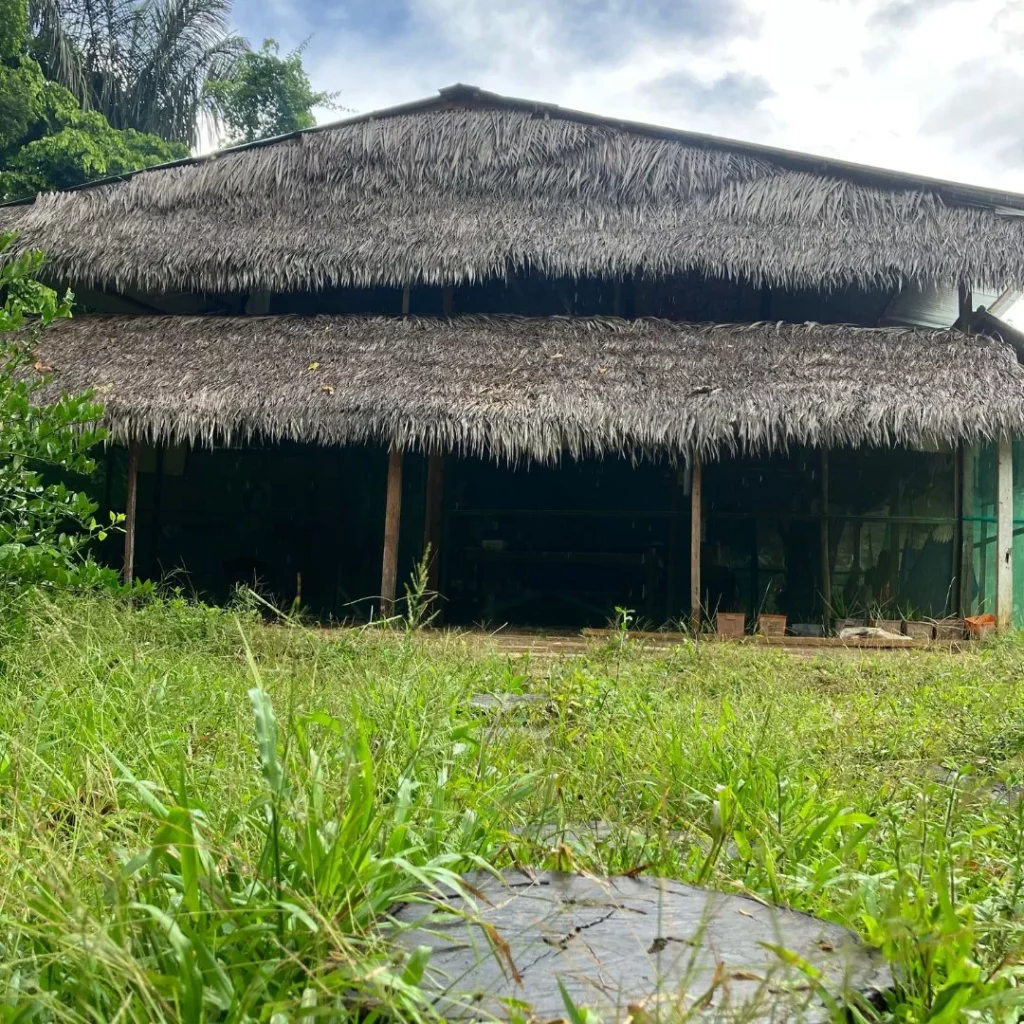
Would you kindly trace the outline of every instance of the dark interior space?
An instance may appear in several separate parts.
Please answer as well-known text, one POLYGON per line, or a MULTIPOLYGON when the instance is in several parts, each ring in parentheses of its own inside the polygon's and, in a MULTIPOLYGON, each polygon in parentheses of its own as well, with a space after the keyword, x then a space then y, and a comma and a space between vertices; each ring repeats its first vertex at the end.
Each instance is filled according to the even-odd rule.
POLYGON ((535 466, 508 469, 480 459, 456 460, 448 471, 441 583, 447 617, 454 622, 573 627, 606 625, 622 607, 653 627, 685 615, 688 604, 688 556, 689 514, 685 471, 664 461, 639 463, 611 457, 602 460, 564 461, 559 467, 535 466))
MULTIPOLYGON (((429 285, 414 285, 409 288, 408 313, 413 316, 480 315, 656 317, 683 322, 739 323, 766 320, 876 325, 883 316, 894 294, 892 289, 867 289, 848 284, 829 291, 759 287, 748 280, 707 276, 697 271, 654 278, 550 277, 526 270, 510 271, 506 276, 445 288, 429 285)), ((398 287, 326 287, 314 293, 300 292, 266 295, 226 294, 118 294, 80 289, 78 300, 80 312, 233 315, 366 315, 399 316, 403 314, 403 290, 398 287)))
POLYGON ((702 579, 706 610, 743 611, 751 625, 758 614, 783 614, 789 624, 822 624, 826 619, 870 616, 884 618, 941 616, 953 610, 954 551, 956 542, 954 451, 928 452, 892 449, 799 450, 757 458, 728 459, 705 466, 704 536, 702 546, 702 579), (828 549, 828 585, 823 570, 823 550, 828 549), (822 486, 827 466, 828 487, 822 486))
MULTIPOLYGON (((253 587, 276 606, 288 610, 299 597, 303 607, 320 619, 367 618, 379 612, 375 595, 379 594, 387 456, 382 448, 332 448, 288 443, 214 449, 142 448, 139 461, 136 561, 138 576, 154 579, 208 600, 224 603, 239 584, 253 587)), ((107 461, 112 482, 109 500, 113 509, 124 509, 127 452, 112 448, 107 461)), ((423 488, 415 459, 409 458, 407 472, 410 528, 417 514, 416 496, 423 488)), ((120 542, 115 538, 106 545, 109 551, 120 542)))
MULTIPOLYGON (((824 521, 823 458, 821 450, 793 449, 790 453, 707 462, 703 470, 702 601, 705 613, 742 611, 751 627, 759 613, 785 614, 790 625, 853 615, 941 615, 952 611, 955 537, 954 452, 865 449, 828 452, 828 517, 824 521), (824 601, 822 550, 828 545, 830 601, 824 601)), ((510 468, 481 459, 448 457, 446 463, 438 560, 441 616, 446 624, 564 628, 606 625, 627 608, 637 622, 652 628, 684 624, 690 615, 690 472, 666 460, 638 462, 615 457, 510 468)), ((140 455, 136 555, 138 573, 210 600, 224 602, 238 584, 253 585, 278 607, 289 608, 298 596, 307 612, 323 621, 365 620, 379 613, 387 455, 383 448, 256 444, 230 449, 143 448, 140 455)), ((404 456, 398 595, 423 554, 427 459, 418 453, 404 456)), ((97 497, 107 508, 124 509, 127 453, 110 449, 97 497)), ((115 534, 104 547, 103 556, 116 565, 121 537, 115 534)))

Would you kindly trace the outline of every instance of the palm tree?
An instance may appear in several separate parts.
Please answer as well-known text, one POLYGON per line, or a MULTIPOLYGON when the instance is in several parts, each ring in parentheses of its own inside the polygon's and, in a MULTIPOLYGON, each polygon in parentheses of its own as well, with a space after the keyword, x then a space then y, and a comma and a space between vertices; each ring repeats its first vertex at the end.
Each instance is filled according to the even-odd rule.
POLYGON ((132 128, 193 146, 198 143, 206 80, 228 77, 248 43, 228 30, 232 0, 31 0, 31 19, 37 39, 38 56, 48 77, 69 89, 85 108, 99 110, 116 129, 132 128))

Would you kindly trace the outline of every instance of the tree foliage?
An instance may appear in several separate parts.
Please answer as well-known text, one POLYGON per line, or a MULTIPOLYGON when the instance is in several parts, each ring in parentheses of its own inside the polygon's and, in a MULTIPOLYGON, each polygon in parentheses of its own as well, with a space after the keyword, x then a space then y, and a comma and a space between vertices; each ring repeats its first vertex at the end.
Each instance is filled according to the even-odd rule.
POLYGON ((74 96, 62 86, 46 79, 39 64, 28 55, 25 31, 27 16, 25 0, 0 0, 0 185, 0 201, 80 184, 88 180, 123 173, 188 155, 187 147, 167 142, 156 136, 132 130, 116 131, 98 111, 83 111, 74 96), (20 26, 21 40, 15 40, 11 25, 20 26))
POLYGON ((23 47, 28 31, 28 8, 24 2, 11 3, 7 2, 0 7, 0 60, 6 61, 10 58, 18 55, 23 47))
MULTIPOLYGON (((94 535, 103 535, 94 517, 97 506, 86 494, 68 485, 69 475, 88 475, 96 468, 89 452, 107 436, 98 424, 103 408, 93 402, 91 394, 63 395, 52 401, 43 401, 40 392, 48 385, 47 368, 35 358, 33 346, 39 332, 55 318, 70 316, 71 293, 61 297, 35 279, 44 259, 42 253, 30 252, 0 263, 0 423, 0 594, 13 592, 29 584, 57 586, 96 581, 110 576, 86 557, 86 547, 94 535)), ((0 257, 9 248, 13 235, 0 236, 0 257)))
POLYGON ((314 91, 301 61, 302 46, 281 58, 278 43, 272 39, 265 39, 260 50, 247 52, 238 61, 229 77, 213 80, 207 84, 207 94, 216 117, 226 129, 229 143, 242 143, 289 133, 316 124, 311 109, 316 106, 331 106, 336 94, 314 91))
POLYGON ((245 40, 228 32, 232 0, 31 0, 31 26, 35 36, 35 52, 47 77, 68 89, 85 109, 100 112, 115 129, 132 129, 191 146, 199 143, 199 124, 207 80, 229 77, 238 58, 248 49, 245 40))

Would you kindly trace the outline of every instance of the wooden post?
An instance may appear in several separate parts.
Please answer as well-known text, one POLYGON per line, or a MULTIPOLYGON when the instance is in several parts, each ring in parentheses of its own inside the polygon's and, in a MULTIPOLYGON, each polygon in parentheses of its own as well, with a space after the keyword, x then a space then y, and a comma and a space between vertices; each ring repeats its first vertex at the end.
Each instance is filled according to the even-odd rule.
POLYGON ((164 469, 164 459, 165 445, 161 444, 157 446, 156 452, 152 518, 151 525, 151 556, 152 576, 157 579, 160 574, 159 545, 161 530, 160 514, 164 469))
POLYGON ((961 616, 968 614, 964 609, 964 599, 967 592, 965 584, 966 549, 965 510, 965 449, 963 443, 958 443, 954 452, 954 530, 952 575, 949 608, 945 609, 945 613, 961 616))
POLYGON ((1013 454, 1011 438, 1004 435, 998 442, 998 474, 996 593, 996 607, 997 627, 1001 632, 1011 628, 1013 620, 1013 567, 1012 563, 1013 547, 1013 454))
POLYGON ((452 316, 453 312, 453 286, 447 285, 442 288, 442 315, 447 318, 452 316))
POLYGON ((702 520, 702 466, 698 456, 694 455, 692 460, 691 479, 691 526, 690 549, 691 627, 695 635, 701 631, 701 542, 702 520))
POLYGON ((409 316, 411 290, 410 285, 406 284, 403 288, 402 292, 401 307, 402 311, 401 314, 404 318, 409 316))
MULTIPOLYGON (((993 496, 986 494, 983 499, 979 485, 983 476, 980 445, 974 445, 970 450, 965 476, 970 482, 965 492, 965 514, 969 521, 967 525, 973 535, 973 548, 971 560, 972 592, 964 603, 965 614, 980 614, 995 611, 994 599, 989 602, 989 592, 995 593, 989 565, 989 534, 991 530, 990 517, 984 514, 988 499, 993 496)), ((993 570, 996 559, 994 554, 992 558, 993 570)))
POLYGON ((439 554, 443 515, 443 488, 445 464, 443 455, 439 453, 429 453, 427 467, 424 537, 424 550, 430 547, 430 559, 428 573, 428 585, 430 590, 436 593, 438 589, 439 569, 440 562, 439 554))
POLYGON ((823 448, 821 452, 821 489, 822 514, 820 534, 821 554, 821 580, 823 608, 826 621, 831 618, 832 596, 830 554, 829 512, 830 508, 829 495, 829 469, 828 450, 823 448))
POLYGON ((127 486, 125 517, 125 530, 124 553, 123 580, 125 584, 131 584, 134 576, 134 565, 137 501, 138 463, 139 449, 138 441, 132 440, 129 445, 128 453, 127 486))
POLYGON ((397 446, 392 446, 389 456, 381 589, 381 613, 385 618, 393 613, 396 590, 402 487, 402 475, 403 453, 397 446))
POLYGON ((959 286, 958 291, 958 323, 962 331, 971 334, 971 324, 973 316, 973 294, 970 284, 962 281, 959 286))

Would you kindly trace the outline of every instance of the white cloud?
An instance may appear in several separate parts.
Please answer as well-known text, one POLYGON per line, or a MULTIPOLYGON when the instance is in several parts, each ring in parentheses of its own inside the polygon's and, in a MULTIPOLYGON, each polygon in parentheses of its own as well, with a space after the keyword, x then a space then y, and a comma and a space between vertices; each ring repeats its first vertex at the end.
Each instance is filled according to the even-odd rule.
POLYGON ((344 14, 299 5, 299 0, 270 0, 273 7, 246 0, 235 12, 242 31, 295 43, 314 31, 306 61, 316 88, 341 91, 340 103, 364 112, 426 95, 460 80, 497 91, 637 120, 648 121, 1024 192, 1024 1, 1011 0, 387 0, 389 12, 401 7, 402 18, 389 22, 373 7, 346 6, 344 14))

